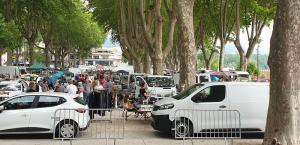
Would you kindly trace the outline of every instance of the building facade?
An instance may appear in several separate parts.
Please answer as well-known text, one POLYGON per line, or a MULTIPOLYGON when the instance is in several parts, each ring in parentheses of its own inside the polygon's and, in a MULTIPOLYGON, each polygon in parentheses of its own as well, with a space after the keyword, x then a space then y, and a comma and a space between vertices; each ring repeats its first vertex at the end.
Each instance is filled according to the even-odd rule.
POLYGON ((93 48, 91 53, 87 59, 85 59, 85 64, 88 65, 92 65, 97 66, 95 65, 110 66, 119 66, 121 63, 122 58, 122 54, 121 50, 120 50, 116 48, 93 48))

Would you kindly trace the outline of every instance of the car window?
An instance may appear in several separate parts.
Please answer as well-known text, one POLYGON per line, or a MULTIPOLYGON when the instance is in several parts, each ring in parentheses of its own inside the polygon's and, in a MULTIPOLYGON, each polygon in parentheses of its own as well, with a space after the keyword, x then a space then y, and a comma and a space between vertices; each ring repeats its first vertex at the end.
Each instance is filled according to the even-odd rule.
POLYGON ((211 86, 206 88, 202 90, 194 96, 192 97, 192 101, 196 103, 214 102, 220 102, 224 100, 225 98, 225 86, 221 85, 216 85, 218 86, 211 86))
POLYGON ((174 80, 172 78, 168 77, 146 77, 145 80, 147 83, 149 87, 174 87, 175 85, 174 80))
POLYGON ((136 77, 136 84, 137 86, 141 86, 141 84, 143 81, 141 77, 136 77))
POLYGON ((53 96, 41 96, 40 95, 39 100, 37 104, 37 108, 51 107, 59 105, 65 102, 66 102, 64 98, 53 96))
POLYGON ((3 103, 5 111, 6 110, 11 110, 26 109, 31 108, 32 105, 34 100, 35 96, 21 96, 23 97, 18 97, 7 101, 3 103))

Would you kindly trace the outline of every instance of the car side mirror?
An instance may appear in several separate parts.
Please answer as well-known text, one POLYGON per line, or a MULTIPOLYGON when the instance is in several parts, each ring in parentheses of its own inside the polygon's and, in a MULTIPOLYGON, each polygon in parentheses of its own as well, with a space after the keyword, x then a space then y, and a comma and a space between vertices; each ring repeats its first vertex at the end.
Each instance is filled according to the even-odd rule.
POLYGON ((0 112, 1 114, 4 110, 4 106, 2 104, 0 107, 0 112))

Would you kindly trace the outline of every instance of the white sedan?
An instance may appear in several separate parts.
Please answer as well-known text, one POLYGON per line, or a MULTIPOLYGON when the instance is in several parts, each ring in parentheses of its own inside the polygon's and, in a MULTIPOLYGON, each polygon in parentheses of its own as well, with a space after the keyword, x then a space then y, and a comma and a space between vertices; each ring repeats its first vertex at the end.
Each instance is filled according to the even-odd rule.
POLYGON ((72 138, 77 136, 80 130, 86 129, 90 120, 88 108, 80 97, 70 96, 69 94, 63 93, 35 92, 37 93, 28 93, 15 96, 4 101, 0 102, 0 134, 10 134, 39 133, 51 133, 55 132, 56 136, 59 136, 59 138, 72 138), (55 117, 54 114, 58 110, 55 117))

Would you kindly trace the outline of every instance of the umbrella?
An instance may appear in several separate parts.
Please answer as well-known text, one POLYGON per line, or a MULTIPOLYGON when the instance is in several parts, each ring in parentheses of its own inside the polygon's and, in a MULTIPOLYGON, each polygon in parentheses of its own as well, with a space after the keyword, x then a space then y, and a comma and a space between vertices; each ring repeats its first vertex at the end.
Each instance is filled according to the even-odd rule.
POLYGON ((59 71, 56 73, 50 78, 49 83, 49 84, 53 84, 60 78, 65 74, 61 71, 59 71))

